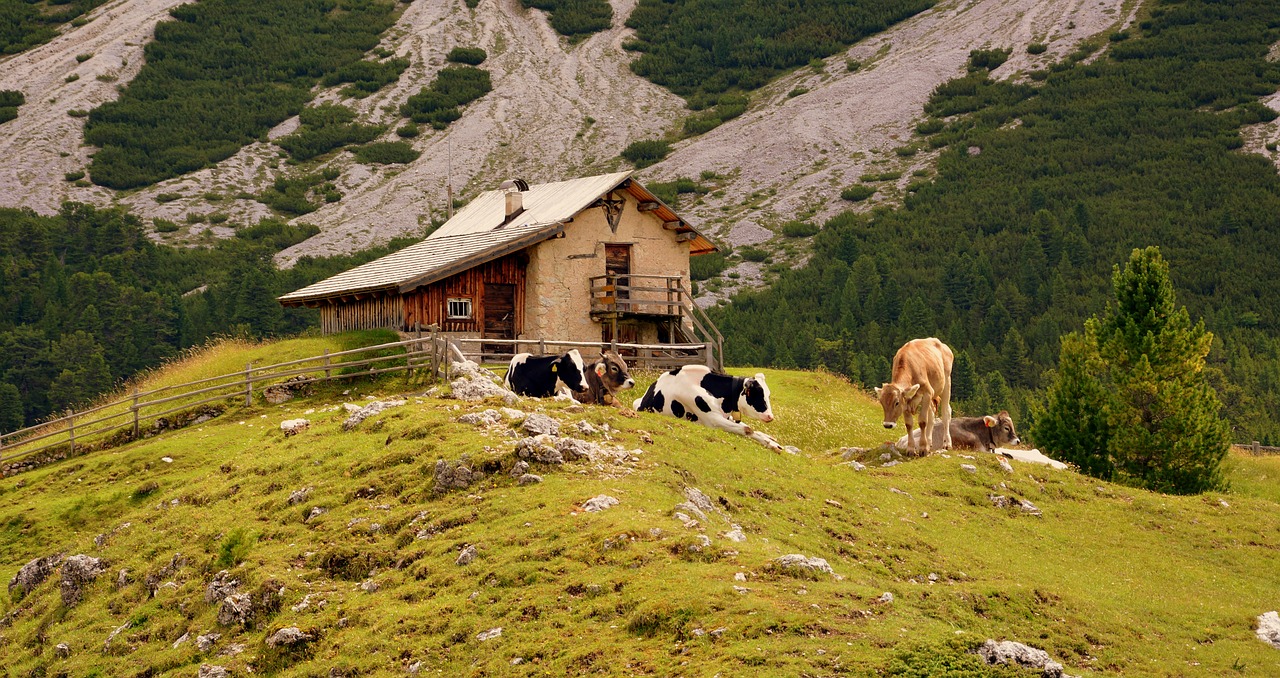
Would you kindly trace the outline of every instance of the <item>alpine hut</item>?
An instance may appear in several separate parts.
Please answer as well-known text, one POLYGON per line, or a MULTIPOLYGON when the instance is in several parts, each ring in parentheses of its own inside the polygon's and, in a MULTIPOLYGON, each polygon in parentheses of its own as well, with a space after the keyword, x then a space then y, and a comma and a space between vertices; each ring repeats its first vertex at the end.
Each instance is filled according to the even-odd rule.
MULTIPOLYGON (((453 338, 657 344, 707 343, 706 361, 719 365, 720 334, 690 298, 690 257, 715 252, 717 248, 626 171, 532 186, 519 179, 504 182, 499 189, 482 193, 423 241, 278 298, 281 305, 318 307, 324 333, 388 327, 408 333, 434 327, 453 338)), ((485 346, 485 354, 517 352, 507 343, 485 346)), ((523 341, 520 350, 531 350, 523 341)))

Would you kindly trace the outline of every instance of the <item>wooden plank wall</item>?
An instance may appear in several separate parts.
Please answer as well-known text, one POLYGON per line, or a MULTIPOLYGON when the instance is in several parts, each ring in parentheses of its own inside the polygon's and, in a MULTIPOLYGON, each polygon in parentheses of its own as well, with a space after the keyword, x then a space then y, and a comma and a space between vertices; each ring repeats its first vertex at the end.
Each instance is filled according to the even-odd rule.
POLYGON ((481 332, 481 321, 484 317, 483 292, 483 282, 515 284, 515 331, 517 335, 523 333, 523 313, 525 306, 525 280, 527 257, 522 251, 475 267, 464 272, 413 291, 404 296, 404 330, 411 331, 420 326, 424 328, 435 323, 445 332, 481 332), (448 298, 468 298, 472 300, 473 318, 463 320, 446 318, 447 312, 446 306, 448 298))
POLYGON ((402 298, 398 295, 380 295, 375 297, 319 306, 322 332, 326 334, 361 329, 400 328, 403 324, 404 315, 402 298))

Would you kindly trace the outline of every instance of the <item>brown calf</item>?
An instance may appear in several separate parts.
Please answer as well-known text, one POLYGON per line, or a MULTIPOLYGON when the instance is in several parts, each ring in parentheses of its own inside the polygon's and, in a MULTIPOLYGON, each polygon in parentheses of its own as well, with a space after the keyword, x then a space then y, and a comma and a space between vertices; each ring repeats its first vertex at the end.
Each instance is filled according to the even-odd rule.
POLYGON ((625 404, 616 396, 619 391, 634 387, 635 383, 630 376, 625 361, 613 351, 603 352, 600 359, 586 366, 585 374, 588 387, 586 391, 574 394, 574 399, 586 404, 612 405, 625 408, 625 404))
POLYGON ((894 428, 898 417, 902 415, 910 440, 909 450, 918 454, 922 437, 926 454, 934 449, 933 440, 928 435, 910 436, 918 417, 920 431, 932 431, 934 421, 935 397, 944 433, 942 448, 950 448, 952 443, 950 431, 951 411, 950 403, 951 373, 954 358, 951 349, 936 338, 909 340, 896 354, 893 360, 891 380, 874 390, 884 411, 884 428, 894 428))
MULTIPOLYGON (((949 426, 952 444, 950 449, 973 449, 986 452, 993 452, 998 448, 1021 443, 1008 411, 1002 411, 998 414, 981 417, 956 417, 951 419, 949 426)), ((939 421, 933 428, 933 442, 935 447, 943 445, 942 428, 939 421)), ((897 448, 907 449, 909 440, 905 435, 897 442, 897 448)), ((918 430, 911 434, 911 439, 916 440, 920 434, 918 430)))

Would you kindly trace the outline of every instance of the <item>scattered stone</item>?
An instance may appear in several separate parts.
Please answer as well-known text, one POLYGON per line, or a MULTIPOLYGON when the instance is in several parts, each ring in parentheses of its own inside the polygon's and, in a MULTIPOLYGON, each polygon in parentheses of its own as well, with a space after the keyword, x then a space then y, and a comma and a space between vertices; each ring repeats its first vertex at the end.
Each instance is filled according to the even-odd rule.
POLYGON ((313 487, 304 487, 292 492, 288 498, 287 503, 291 506, 299 504, 305 501, 310 495, 312 491, 313 487))
POLYGON ((476 639, 482 642, 497 638, 502 635, 502 627, 496 627, 486 631, 477 634, 476 639))
POLYGON ((132 580, 129 569, 121 569, 117 575, 116 584, 117 589, 125 588, 132 580))
POLYGON ((909 497, 913 497, 910 494, 895 487, 889 487, 890 491, 894 493, 909 497))
POLYGON ((1225 500, 1220 498, 1218 501, 1220 505, 1224 508, 1230 508, 1230 504, 1226 501, 1225 500))
POLYGON ((283 647, 293 647, 313 640, 314 636, 303 632, 297 627, 287 627, 279 629, 266 640, 266 644, 270 647, 274 648, 283 647))
POLYGON ((892 454, 887 452, 880 455, 879 459, 883 462, 888 462, 892 460, 892 454))
POLYGON ((554 446, 555 439, 549 435, 544 434, 523 438, 516 443, 515 450, 517 457, 524 459, 529 459, 539 463, 559 465, 564 463, 564 457, 554 446))
POLYGON ((389 400, 385 401, 375 401, 355 411, 343 422, 343 431, 349 431, 353 429, 366 419, 390 408, 402 406, 406 404, 407 400, 389 400))
POLYGON ((734 524, 733 529, 723 534, 725 538, 733 542, 746 542, 747 537, 740 527, 734 524))
POLYGON ((1042 516, 1041 510, 1029 501, 1024 499, 1019 501, 1019 505, 1023 512, 1027 513, 1034 516, 1042 516))
POLYGON ((113 641, 118 635, 132 626, 132 619, 112 631, 104 642, 104 652, 108 651, 113 641))
POLYGON ((1001 495, 988 495, 988 500, 997 508, 1008 508, 1010 505, 1010 501, 1008 497, 1001 495))
POLYGON ((119 532, 131 527, 131 522, 126 522, 109 532, 97 535, 94 539, 95 546, 99 548, 104 547, 107 542, 119 532))
POLYGON ((690 513, 700 521, 706 522, 707 518, 706 514, 694 504, 687 502, 681 502, 673 508, 677 517, 684 516, 681 521, 687 521, 690 513))
POLYGON ((827 499, 823 502, 836 508, 843 508, 842 504, 835 500, 827 499))
POLYGON ((565 461, 570 462, 585 459, 590 459, 593 453, 598 450, 597 446, 588 442, 573 438, 564 437, 556 440, 554 446, 565 461))
POLYGON ((348 625, 348 617, 340 617, 337 623, 338 628, 346 628, 348 625))
POLYGON ((72 607, 81 600, 83 587, 92 582, 100 574, 107 569, 107 563, 100 559, 81 554, 69 557, 62 565, 61 598, 65 606, 72 607))
POLYGON ((69 645, 65 643, 60 643, 55 646, 55 655, 59 658, 65 658, 69 657, 71 653, 69 645))
POLYGON ((698 542, 699 550, 710 547, 712 543, 710 538, 708 536, 699 534, 701 535, 695 535, 698 542))
POLYGON ((526 416, 520 427, 530 436, 547 435, 558 435, 559 431, 559 423, 554 419, 544 414, 537 413, 533 413, 526 416))
POLYGON ((62 562, 63 558, 62 553, 49 556, 36 558, 29 561, 21 567, 8 584, 8 589, 11 593, 19 586, 24 594, 28 593, 45 580, 62 562))
POLYGON ((263 392, 264 399, 269 403, 278 405, 290 401, 297 395, 306 395, 311 393, 310 379, 302 375, 298 375, 267 387, 263 392))
POLYGON ((290 437, 308 429, 310 424, 309 420, 302 418, 286 420, 281 422, 280 427, 285 437, 290 437))
POLYGON ((198 670, 198 678, 230 678, 230 673, 224 666, 201 664, 198 670))
POLYGON ((1024 644, 1011 641, 997 642, 989 638, 976 652, 990 665, 999 664, 1014 664, 1023 668, 1043 669, 1045 678, 1062 678, 1062 665, 1052 661, 1047 652, 1024 644))
POLYGON ((689 529, 694 529, 699 527, 699 522, 683 512, 676 511, 673 516, 681 521, 684 526, 689 529))
POLYGON ((636 432, 642 442, 646 444, 653 444, 654 440, 650 432, 643 430, 637 430, 636 432))
POLYGON ((419 673, 423 665, 421 660, 410 663, 406 670, 410 674, 415 675, 419 673))
POLYGON ((479 478, 465 462, 461 461, 451 463, 439 458, 436 464, 434 480, 435 480, 434 490, 438 493, 446 492, 451 489, 466 489, 473 481, 479 478))
POLYGON ((359 584, 360 589, 367 593, 372 593, 380 590, 380 585, 372 579, 368 579, 359 584))
POLYGON ((793 455, 799 455, 801 452, 800 448, 790 445, 783 447, 783 451, 793 455))
POLYGON ((499 410, 505 418, 512 421, 516 421, 524 419, 527 416, 525 412, 512 408, 504 407, 499 410))
POLYGON ((198 650, 203 653, 209 652, 220 638, 222 634, 214 633, 199 635, 196 640, 196 645, 198 650))
POLYGON ((226 656, 230 657, 238 655, 242 653, 247 649, 247 645, 239 643, 231 643, 224 648, 219 654, 219 656, 226 656))
POLYGON ((174 642, 171 649, 177 649, 181 645, 189 640, 190 635, 189 632, 186 632, 174 642))
POLYGON ((540 475, 525 473, 520 476, 517 480, 517 484, 522 486, 541 483, 543 479, 540 475))
POLYGON ((456 565, 461 566, 467 565, 474 561, 478 554, 476 547, 473 545, 469 544, 464 547, 455 562, 456 565))
POLYGON ((724 626, 711 631, 710 634, 713 638, 718 638, 722 637, 727 630, 724 626))
POLYGON ((747 581, 746 573, 741 572, 737 572, 734 576, 734 581, 747 581))
POLYGON ((939 576, 935 573, 930 572, 927 577, 930 582, 935 582, 939 580, 939 576))
POLYGON ((453 398, 472 402, 494 397, 502 398, 507 405, 515 405, 519 399, 514 393, 504 388, 497 383, 492 373, 479 367, 475 362, 467 360, 460 362, 452 362, 450 373, 459 377, 450 383, 453 398))
MULTIPOLYGON (((300 602, 292 606, 291 605, 291 610, 296 613, 312 608, 311 598, 318 594, 306 594, 300 602)), ((326 606, 327 601, 323 599, 319 599, 313 606, 318 610, 322 609, 326 606)))
POLYGON ((216 603, 221 601, 228 596, 238 593, 239 581, 231 577, 230 573, 226 570, 222 570, 215 574, 213 578, 206 588, 204 599, 208 603, 216 603))
POLYGON ((850 461, 848 465, 852 467, 856 471, 861 471, 866 469, 866 465, 855 460, 854 461, 850 461))
POLYGON ((252 616, 253 608, 251 596, 243 593, 236 593, 223 598, 217 618, 218 623, 225 626, 239 625, 243 626, 248 624, 252 616))
POLYGON ((882 464, 881 468, 889 468, 900 464, 902 462, 896 461, 898 460, 895 460, 882 464))
POLYGON ((970 146, 966 149, 968 155, 973 156, 979 155, 982 151, 982 148, 978 146, 970 146))
POLYGON ((511 665, 520 665, 524 663, 524 658, 520 657, 516 657, 511 660, 511 665))
POLYGON ((314 506, 310 511, 307 516, 304 520, 304 522, 308 522, 326 512, 322 507, 314 506))
POLYGON ((527 461, 520 460, 515 463, 510 471, 510 475, 517 478, 527 473, 530 467, 527 461))
POLYGON ((734 585, 733 590, 739 594, 745 594, 749 592, 750 588, 734 585))
POLYGON ((789 570, 794 571, 798 570, 808 574, 819 572, 833 574, 833 570, 825 559, 814 557, 807 557, 801 554, 789 554, 778 557, 773 561, 779 569, 785 571, 789 570))
POLYGON ((976 466, 969 464, 960 464, 960 468, 965 471, 976 474, 977 470, 976 466))
POLYGON ((1014 471, 1013 467, 1009 464, 1007 460, 1003 458, 999 458, 998 462, 1002 470, 1007 473, 1013 473, 1014 471))
POLYGON ((584 511, 591 512, 597 512, 605 510, 620 503, 618 499, 607 495, 602 494, 590 499, 583 503, 582 507, 584 511))
POLYGON ((894 595, 890 592, 884 592, 881 596, 876 599, 878 603, 886 604, 894 602, 894 595))
POLYGON ((482 412, 476 413, 470 413, 459 416, 456 420, 460 423, 482 426, 490 426, 502 421, 503 417, 501 413, 494 409, 487 409, 482 412))
POLYGON ((165 463, 173 463, 174 460, 170 457, 169 456, 165 456, 161 458, 161 461, 165 463))
POLYGON ((1280 614, 1276 611, 1271 611, 1257 616, 1257 627, 1256 634, 1259 639, 1276 649, 1280 650, 1280 614))

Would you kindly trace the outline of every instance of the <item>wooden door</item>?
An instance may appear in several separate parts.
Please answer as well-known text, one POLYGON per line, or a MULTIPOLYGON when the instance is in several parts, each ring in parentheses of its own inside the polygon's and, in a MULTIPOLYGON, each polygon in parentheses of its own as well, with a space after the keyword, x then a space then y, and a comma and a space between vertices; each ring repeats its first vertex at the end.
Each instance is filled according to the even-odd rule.
MULTIPOLYGON (((606 244, 606 274, 610 275, 625 276, 631 272, 631 245, 624 245, 606 244)), ((625 277, 618 277, 616 283, 618 287, 615 292, 619 311, 624 312, 630 311, 629 303, 625 300, 629 299, 629 290, 624 289, 630 285, 629 279, 625 277)))
MULTIPOLYGON (((484 282, 483 287, 483 299, 482 338, 515 339, 515 311, 516 285, 510 284, 484 282)), ((488 357, 499 358, 504 355, 508 357, 514 353, 512 344, 483 344, 482 351, 488 357)))

